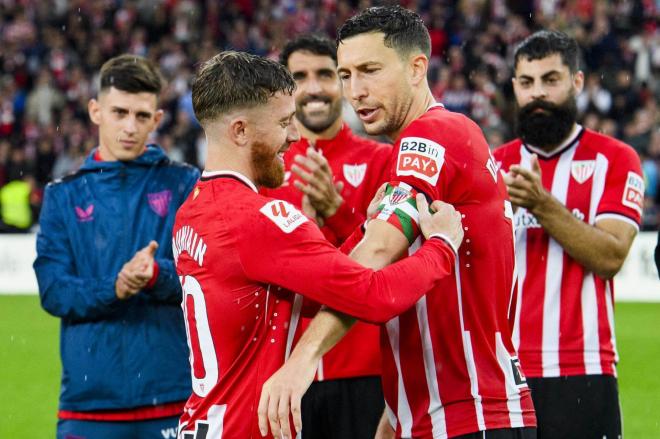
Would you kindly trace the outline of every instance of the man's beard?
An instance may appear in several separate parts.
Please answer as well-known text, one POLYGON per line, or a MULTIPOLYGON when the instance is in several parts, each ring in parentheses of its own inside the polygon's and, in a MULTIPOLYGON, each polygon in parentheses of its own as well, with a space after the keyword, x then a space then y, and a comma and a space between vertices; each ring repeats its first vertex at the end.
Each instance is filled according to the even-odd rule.
POLYGON ((255 141, 252 146, 251 159, 255 177, 255 185, 270 188, 277 188, 282 185, 284 178, 284 169, 283 165, 277 156, 277 150, 274 154, 265 142, 255 141))
POLYGON ((339 99, 333 103, 329 97, 318 95, 310 95, 304 99, 297 105, 296 112, 296 117, 298 120, 305 128, 314 133, 321 133, 334 124, 337 119, 341 116, 342 106, 342 100, 339 99), (327 117, 320 120, 316 118, 307 117, 305 113, 304 107, 308 102, 318 100, 319 100, 329 104, 329 111, 327 117))
POLYGON ((569 97, 561 104, 555 104, 545 101, 540 100, 531 102, 523 107, 518 109, 517 115, 516 126, 517 133, 524 143, 543 148, 550 148, 560 145, 567 137, 570 133, 573 127, 577 117, 577 108, 574 94, 571 93, 569 97), (546 110, 543 112, 535 112, 536 108, 546 110))

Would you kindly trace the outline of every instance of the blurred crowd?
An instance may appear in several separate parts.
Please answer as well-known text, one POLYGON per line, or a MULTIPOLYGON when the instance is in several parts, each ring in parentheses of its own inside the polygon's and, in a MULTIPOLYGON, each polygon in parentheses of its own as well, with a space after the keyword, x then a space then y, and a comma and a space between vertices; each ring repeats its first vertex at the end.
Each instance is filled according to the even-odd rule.
MULTIPOLYGON (((286 39, 303 32, 323 32, 334 38, 337 27, 358 10, 384 2, 361 0, 117 0, 0 0, 0 33, 2 37, 0 91, 0 205, 3 231, 28 230, 36 222, 43 186, 76 170, 96 143, 96 132, 87 115, 87 101, 96 94, 97 71, 106 59, 125 52, 146 56, 158 63, 167 82, 160 104, 167 114, 153 139, 173 158, 203 167, 206 143, 192 112, 190 83, 197 64, 223 49, 234 49, 276 58, 286 39), (14 203, 21 197, 29 202, 29 210, 18 210, 14 203)), ((467 114, 481 126, 493 148, 514 137, 511 59, 516 43, 540 27, 563 30, 577 39, 581 46, 586 82, 584 91, 577 99, 583 125, 618 138, 633 146, 642 158, 647 188, 644 228, 656 230, 660 221, 660 109, 660 30, 656 0, 509 0, 410 0, 398 2, 420 13, 429 28, 433 45, 430 78, 434 95, 450 109, 467 114)))

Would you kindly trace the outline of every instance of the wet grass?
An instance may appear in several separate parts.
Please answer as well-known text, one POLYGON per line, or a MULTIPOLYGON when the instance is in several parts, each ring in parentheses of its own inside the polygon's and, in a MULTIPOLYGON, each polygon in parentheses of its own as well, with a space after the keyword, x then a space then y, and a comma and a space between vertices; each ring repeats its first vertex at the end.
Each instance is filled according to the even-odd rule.
MULTIPOLYGON (((37 296, 0 296, 0 407, 0 438, 54 438, 60 373, 59 353, 59 320, 48 315, 41 309, 37 296)), ((660 304, 634 303, 616 303, 617 339, 621 361, 618 368, 621 399, 624 418, 625 438, 660 438, 660 304)))

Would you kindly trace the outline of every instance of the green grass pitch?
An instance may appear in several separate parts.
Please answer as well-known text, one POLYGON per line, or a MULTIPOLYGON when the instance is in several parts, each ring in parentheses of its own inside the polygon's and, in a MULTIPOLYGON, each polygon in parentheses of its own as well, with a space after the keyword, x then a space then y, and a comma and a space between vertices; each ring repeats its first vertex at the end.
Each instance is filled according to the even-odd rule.
MULTIPOLYGON (((45 313, 40 307, 37 296, 0 296, 0 407, 0 438, 54 438, 60 372, 59 355, 59 321, 45 313)), ((648 438, 660 438, 660 304, 636 303, 616 303, 617 340, 621 361, 619 365, 619 381, 624 421, 624 437, 629 439, 648 438)))

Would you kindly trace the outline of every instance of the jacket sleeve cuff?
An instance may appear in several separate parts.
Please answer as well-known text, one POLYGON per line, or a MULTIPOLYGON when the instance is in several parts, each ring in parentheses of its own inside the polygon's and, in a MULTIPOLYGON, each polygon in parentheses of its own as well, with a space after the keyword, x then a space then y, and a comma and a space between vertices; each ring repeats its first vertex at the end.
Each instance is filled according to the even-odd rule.
POLYGON ((159 265, 156 260, 154 260, 153 267, 153 274, 151 278, 148 282, 145 287, 147 289, 152 289, 155 284, 158 278, 158 277, 160 270, 159 265))

